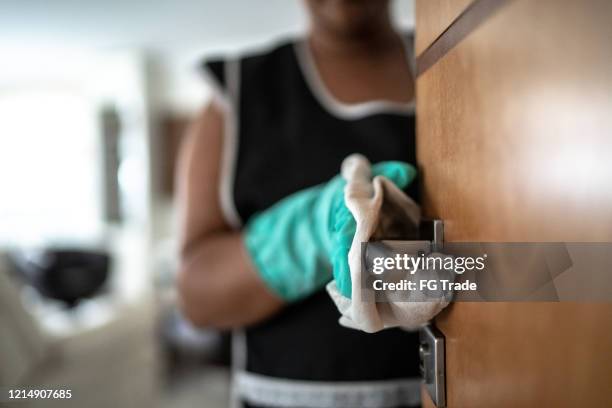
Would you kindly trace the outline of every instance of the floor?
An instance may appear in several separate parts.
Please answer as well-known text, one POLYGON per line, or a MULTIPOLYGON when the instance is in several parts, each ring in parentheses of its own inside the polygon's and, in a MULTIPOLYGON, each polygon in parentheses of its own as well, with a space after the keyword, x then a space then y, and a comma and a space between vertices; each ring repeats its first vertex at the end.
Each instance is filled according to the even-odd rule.
POLYGON ((160 403, 160 408, 190 408, 194 407, 217 408, 225 408, 229 406, 229 371, 224 368, 209 367, 198 372, 192 372, 181 376, 179 380, 175 380, 165 391, 162 395, 160 403))

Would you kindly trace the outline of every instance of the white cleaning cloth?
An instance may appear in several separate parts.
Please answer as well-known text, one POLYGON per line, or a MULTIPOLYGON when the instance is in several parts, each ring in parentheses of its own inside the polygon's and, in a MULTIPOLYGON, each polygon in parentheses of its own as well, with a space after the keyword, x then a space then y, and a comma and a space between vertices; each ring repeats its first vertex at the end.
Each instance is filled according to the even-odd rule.
MULTIPOLYGON (((417 204, 388 179, 378 176, 371 178, 371 166, 367 159, 360 155, 352 155, 343 161, 342 175, 347 182, 344 192, 345 203, 356 222, 356 230, 348 256, 351 279, 352 294, 350 299, 343 296, 338 290, 334 281, 330 282, 326 288, 341 314, 340 325, 368 332, 376 332, 387 328, 398 327, 413 330, 425 324, 449 304, 449 295, 431 297, 431 293, 427 293, 416 290, 403 294, 402 302, 389 300, 373 302, 374 289, 370 288, 372 296, 367 296, 367 289, 362 288, 361 265, 361 244, 372 239, 399 238, 394 236, 399 228, 418 228, 420 220, 420 210, 417 204)), ((411 275, 406 271, 405 279, 412 280, 423 276, 422 272, 411 275)), ((440 254, 432 254, 428 256, 444 256, 440 254)), ((440 275, 449 276, 441 270, 440 275)), ((433 273, 428 269, 427 274, 433 273)))

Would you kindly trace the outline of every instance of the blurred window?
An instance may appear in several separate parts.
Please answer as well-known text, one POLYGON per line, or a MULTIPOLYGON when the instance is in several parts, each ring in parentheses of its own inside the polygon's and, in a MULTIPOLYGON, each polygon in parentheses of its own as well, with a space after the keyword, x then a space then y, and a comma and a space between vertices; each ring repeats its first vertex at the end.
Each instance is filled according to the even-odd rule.
POLYGON ((28 244, 45 242, 49 240, 69 240, 91 236, 99 229, 101 222, 99 169, 100 165, 98 126, 94 103, 71 84, 53 84, 0 89, 0 242, 15 244, 28 244))

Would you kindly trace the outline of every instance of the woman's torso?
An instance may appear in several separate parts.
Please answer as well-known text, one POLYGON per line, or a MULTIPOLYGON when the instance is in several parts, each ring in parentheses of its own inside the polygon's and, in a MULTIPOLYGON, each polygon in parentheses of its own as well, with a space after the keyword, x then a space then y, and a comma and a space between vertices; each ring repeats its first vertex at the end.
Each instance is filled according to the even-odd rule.
MULTIPOLYGON (((238 228, 257 212, 264 210, 279 200, 295 192, 328 180, 338 173, 342 160, 351 153, 362 153, 374 163, 385 160, 399 160, 415 164, 415 125, 414 110, 411 106, 378 101, 352 105, 341 104, 329 94, 318 76, 304 42, 283 44, 269 52, 233 60, 207 62, 206 67, 229 109, 226 119, 222 172, 221 202, 228 222, 238 228)), ((418 401, 418 339, 416 334, 395 329, 369 334, 341 327, 338 322, 339 314, 329 296, 322 290, 304 300, 286 307, 282 312, 262 323, 236 334, 233 356, 239 388, 257 388, 238 391, 254 402, 271 403, 270 398, 282 401, 292 398, 292 387, 274 386, 274 379, 292 380, 297 398, 308 398, 300 385, 323 385, 335 382, 352 382, 366 390, 368 385, 374 385, 366 395, 379 392, 381 400, 392 398, 413 402, 418 401), (252 395, 265 393, 267 384, 276 395, 252 395), (417 393, 417 398, 402 396, 397 393, 417 393), (392 384, 401 384, 402 390, 392 390, 392 384)), ((362 398, 357 395, 342 395, 320 396, 327 388, 311 388, 319 397, 315 405, 333 398, 362 398)), ((416 196, 416 188, 411 186, 410 194, 416 196)))

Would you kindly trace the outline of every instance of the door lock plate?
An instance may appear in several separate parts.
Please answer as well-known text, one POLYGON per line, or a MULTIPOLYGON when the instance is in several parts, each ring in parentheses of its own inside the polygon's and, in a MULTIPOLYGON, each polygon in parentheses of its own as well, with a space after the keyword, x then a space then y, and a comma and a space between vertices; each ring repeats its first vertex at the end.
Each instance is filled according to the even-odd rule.
POLYGON ((421 368, 421 372, 425 386, 433 402, 437 408, 442 408, 446 406, 445 383, 445 339, 443 333, 430 324, 420 329, 420 345, 419 349, 421 368))

